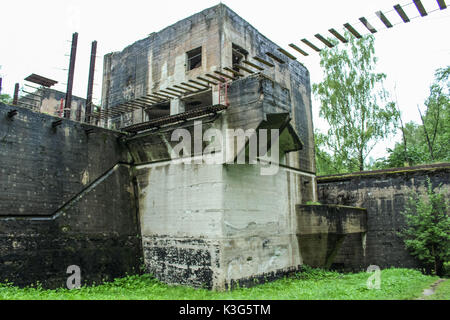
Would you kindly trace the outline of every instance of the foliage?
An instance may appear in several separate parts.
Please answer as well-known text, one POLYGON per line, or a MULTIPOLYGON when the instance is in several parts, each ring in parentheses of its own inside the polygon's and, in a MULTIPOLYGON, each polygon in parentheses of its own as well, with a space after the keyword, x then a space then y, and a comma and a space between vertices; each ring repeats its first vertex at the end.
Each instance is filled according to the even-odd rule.
POLYGON ((430 89, 430 94, 425 103, 427 108, 425 113, 422 117, 422 125, 418 125, 413 122, 406 124, 404 131, 404 135, 406 142, 406 151, 403 143, 397 143, 393 149, 388 149, 389 155, 387 159, 381 159, 376 163, 375 167, 381 169, 397 167, 402 167, 406 164, 411 165, 416 165, 437 162, 450 162, 450 128, 450 83, 449 79, 450 73, 450 65, 446 68, 438 69, 435 74, 435 80, 430 89))
POLYGON ((387 299, 395 300, 412 299, 421 296, 422 291, 436 281, 436 277, 426 276, 415 270, 401 269, 387 269, 381 271, 381 290, 368 290, 366 284, 370 274, 365 272, 354 274, 345 274, 317 269, 306 268, 304 272, 272 282, 258 285, 251 288, 244 288, 223 292, 217 292, 178 286, 169 286, 161 283, 149 275, 137 276, 131 276, 98 286, 88 287, 70 291, 66 289, 52 290, 44 290, 40 288, 29 288, 21 289, 7 285, 0 285, 0 299, 24 299, 41 300, 45 299, 60 300, 164 300, 299 300, 362 300, 387 299))
POLYGON ((434 192, 430 179, 428 179, 426 189, 426 195, 420 195, 414 191, 406 204, 405 211, 401 213, 405 216, 406 227, 400 234, 404 239, 405 246, 411 253, 415 257, 421 262, 427 273, 431 273, 432 269, 438 276, 444 276, 444 263, 450 260, 450 218, 448 214, 450 206, 450 200, 445 196, 443 189, 439 192, 434 192))
POLYGON ((395 131, 398 118, 398 112, 393 102, 387 102, 388 96, 382 85, 386 75, 374 72, 377 60, 374 54, 374 36, 369 36, 358 39, 347 33, 347 38, 351 39, 347 45, 341 45, 321 52, 321 66, 324 72, 324 78, 321 83, 313 85, 313 91, 321 100, 320 116, 326 119, 330 127, 325 137, 318 137, 318 147, 330 151, 332 155, 328 155, 319 152, 318 156, 319 172, 331 161, 334 165, 334 173, 345 171, 348 172, 364 170, 367 157, 378 141, 382 140, 395 131))
POLYGON ((13 103, 12 102, 12 97, 11 99, 10 95, 6 94, 1 94, 0 97, 0 103, 9 104, 13 103))

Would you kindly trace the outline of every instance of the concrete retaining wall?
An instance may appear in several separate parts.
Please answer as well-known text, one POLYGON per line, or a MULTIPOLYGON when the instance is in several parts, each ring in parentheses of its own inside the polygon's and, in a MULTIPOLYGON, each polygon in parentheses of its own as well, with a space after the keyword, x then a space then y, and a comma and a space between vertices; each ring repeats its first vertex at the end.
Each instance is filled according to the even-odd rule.
POLYGON ((65 287, 67 276, 66 271, 69 265, 78 265, 81 269, 82 283, 99 282, 139 271, 141 253, 134 188, 126 154, 117 143, 118 133, 79 124, 65 119, 60 126, 52 129, 52 124, 57 118, 21 108, 0 104, 0 281, 8 280, 18 285, 28 285, 39 281, 46 287, 65 287), (10 110, 17 110, 18 114, 10 120, 7 115, 10 110), (89 128, 93 128, 95 132, 88 134, 84 131, 89 128))
POLYGON ((320 203, 347 205, 366 208, 368 213, 368 229, 366 242, 361 234, 348 235, 334 261, 334 267, 349 270, 360 270, 370 265, 377 265, 382 268, 395 267, 413 268, 418 266, 417 261, 410 256, 398 234, 405 224, 401 213, 404 209, 407 198, 412 190, 424 191, 423 186, 429 177, 436 191, 440 188, 444 188, 450 197, 450 164, 435 165, 350 174, 342 175, 318 177, 318 191, 320 203), (364 255, 364 244, 366 248, 364 255))

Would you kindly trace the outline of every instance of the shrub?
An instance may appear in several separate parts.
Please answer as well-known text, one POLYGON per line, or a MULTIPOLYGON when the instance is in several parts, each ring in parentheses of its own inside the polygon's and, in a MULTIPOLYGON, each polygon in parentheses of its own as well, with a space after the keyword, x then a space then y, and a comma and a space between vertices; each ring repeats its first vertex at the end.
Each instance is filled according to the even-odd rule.
POLYGON ((427 179, 426 194, 419 194, 414 191, 407 202, 405 209, 402 213, 405 218, 406 223, 406 227, 400 234, 404 241, 406 247, 411 254, 418 259, 427 273, 431 274, 433 270, 438 276, 443 276, 445 272, 444 267, 444 263, 449 261, 450 253, 450 219, 448 214, 450 201, 446 198, 443 189, 436 193, 433 189, 430 179, 427 179))

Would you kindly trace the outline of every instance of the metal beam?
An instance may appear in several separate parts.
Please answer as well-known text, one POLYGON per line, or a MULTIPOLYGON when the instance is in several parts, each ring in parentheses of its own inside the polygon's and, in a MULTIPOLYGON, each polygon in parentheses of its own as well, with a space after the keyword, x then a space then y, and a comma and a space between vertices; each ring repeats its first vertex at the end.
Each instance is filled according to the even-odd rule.
POLYGON ((200 76, 199 76, 196 78, 202 81, 206 82, 213 85, 218 85, 218 83, 211 81, 200 76))
POLYGON ((239 70, 243 70, 251 74, 254 74, 255 72, 247 68, 237 64, 233 66, 239 69, 239 70))
POLYGON ((251 66, 252 67, 260 71, 262 71, 265 69, 249 61, 245 60, 241 62, 251 66))
POLYGON ((417 9, 422 17, 427 16, 428 14, 425 9, 421 1, 419 0, 413 0, 414 3, 417 9))
POLYGON ((327 30, 339 40, 343 43, 348 43, 348 40, 337 31, 334 28, 327 30))
POLYGON ((244 77, 244 75, 240 73, 239 72, 232 69, 228 67, 224 67, 223 69, 232 73, 236 76, 240 77, 244 77))
POLYGON ((194 91, 184 88, 178 85, 174 85, 173 87, 183 90, 189 93, 194 93, 194 91))
POLYGON ((220 71, 213 71, 217 74, 224 77, 225 78, 227 78, 231 80, 235 80, 236 78, 230 75, 228 75, 220 71))
POLYGON ((25 94, 36 96, 42 98, 42 96, 37 94, 26 91, 22 89, 22 92, 27 93, 25 94))
POLYGON ((290 45, 289 43, 289 46, 298 52, 305 56, 308 56, 309 54, 301 49, 297 46, 295 44, 291 43, 290 45))
POLYGON ((72 38, 72 42, 70 58, 67 87, 65 104, 64 117, 65 118, 70 118, 70 114, 71 114, 70 110, 72 101, 72 94, 74 75, 76 56, 78 37, 78 33, 74 32, 72 38))
POLYGON ((152 98, 145 96, 144 96, 139 98, 136 100, 141 101, 141 100, 148 103, 153 103, 155 101, 160 101, 154 98, 152 98))
POLYGON ((443 10, 447 8, 447 6, 445 2, 445 0, 437 0, 440 10, 443 10))
POLYGON ((210 88, 210 86, 208 85, 206 85, 197 81, 193 80, 188 80, 188 81, 198 85, 206 88, 210 88))
POLYGON ((160 90, 160 92, 161 92, 168 95, 176 97, 181 97, 181 95, 169 92, 169 91, 164 90, 160 90))
POLYGON ((293 55, 291 54, 287 51, 281 48, 278 48, 277 50, 284 55, 293 60, 297 60, 297 58, 293 55))
POLYGON ((270 57, 272 59, 276 61, 281 64, 285 64, 286 62, 273 54, 270 52, 266 52, 266 55, 270 57))
POLYGON ((318 52, 321 52, 321 49, 316 46, 312 43, 306 39, 304 39, 300 40, 314 50, 318 52))
POLYGON ((378 11, 375 13, 378 17, 383 23, 387 28, 392 28, 393 26, 392 24, 383 13, 382 11, 378 11))
POLYGON ((328 47, 331 48, 335 47, 334 46, 333 44, 321 35, 319 34, 317 34, 314 36, 318 39, 328 47))
POLYGON ((344 27, 358 39, 361 39, 362 37, 349 23, 345 23, 347 24, 344 24, 344 27))
POLYGON ((88 115, 91 113, 92 107, 93 87, 94 83, 95 67, 96 58, 97 46, 97 41, 93 41, 91 45, 90 70, 89 68, 88 85, 86 103, 85 118, 85 122, 90 123, 91 119, 92 118, 88 115))
POLYGON ((16 82, 15 87, 13 98, 13 103, 11 104, 16 105, 18 104, 19 88, 19 83, 17 83, 16 82))
POLYGON ((169 96, 157 93, 153 93, 153 95, 159 96, 167 99, 171 99, 171 97, 169 97, 169 96))
POLYGON ((193 89, 200 90, 206 90, 203 88, 199 88, 190 84, 183 82, 179 84, 193 89))
POLYGON ((205 74, 205 76, 221 82, 224 83, 227 81, 223 79, 213 75, 209 74, 205 74))
POLYGON ((368 30, 373 34, 377 32, 377 31, 369 22, 365 17, 362 17, 359 19, 368 30))
POLYGON ((185 94, 185 92, 170 88, 166 88, 165 90, 167 90, 175 92, 181 94, 185 94))
POLYGON ((160 100, 162 101, 160 102, 167 101, 169 100, 162 99, 160 96, 153 94, 148 94, 147 96, 159 99, 160 100))
POLYGON ((404 11, 400 4, 398 4, 394 6, 394 8, 399 15, 402 19, 404 23, 406 23, 410 22, 410 20, 404 11))
POLYGON ((252 58, 259 62, 264 64, 270 67, 274 67, 275 65, 257 56, 256 56, 252 58))
POLYGON ((42 88, 34 87, 29 85, 25 83, 24 86, 26 86, 30 88, 37 90, 36 91, 40 90, 41 92, 42 88))

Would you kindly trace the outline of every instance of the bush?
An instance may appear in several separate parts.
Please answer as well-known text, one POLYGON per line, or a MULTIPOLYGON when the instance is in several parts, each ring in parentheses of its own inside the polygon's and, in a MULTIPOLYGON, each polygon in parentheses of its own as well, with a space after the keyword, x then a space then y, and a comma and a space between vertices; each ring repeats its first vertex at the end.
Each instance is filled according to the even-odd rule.
POLYGON ((406 247, 412 255, 420 261, 426 273, 430 274, 434 271, 439 276, 444 276, 445 271, 444 264, 449 261, 450 253, 450 219, 448 214, 450 201, 446 198, 443 190, 437 193, 434 192, 430 179, 427 179, 426 194, 421 195, 416 192, 412 193, 406 205, 405 211, 403 212, 406 222, 406 227, 400 234, 404 241, 406 247))

